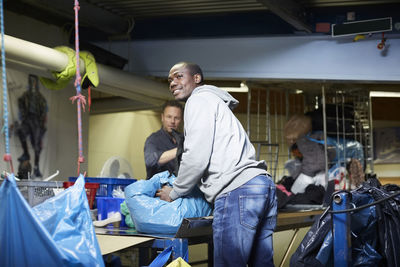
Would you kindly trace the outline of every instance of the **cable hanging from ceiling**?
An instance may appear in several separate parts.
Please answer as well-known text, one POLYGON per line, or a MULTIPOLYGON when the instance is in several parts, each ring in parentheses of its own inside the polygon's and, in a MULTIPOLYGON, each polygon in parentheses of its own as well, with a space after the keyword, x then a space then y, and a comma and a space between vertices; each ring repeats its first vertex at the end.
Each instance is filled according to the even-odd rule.
POLYGON ((2 39, 1 44, 1 50, 2 73, 3 95, 3 123, 4 123, 3 127, 2 132, 4 132, 5 138, 5 153, 3 157, 3 160, 9 163, 11 173, 15 173, 14 172, 10 150, 9 138, 8 115, 8 95, 6 75, 5 53, 4 34, 4 19, 3 4, 3 0, 1 0, 0 3, 1 4, 0 9, 1 15, 0 13, 1 19, 1 35, 2 39))

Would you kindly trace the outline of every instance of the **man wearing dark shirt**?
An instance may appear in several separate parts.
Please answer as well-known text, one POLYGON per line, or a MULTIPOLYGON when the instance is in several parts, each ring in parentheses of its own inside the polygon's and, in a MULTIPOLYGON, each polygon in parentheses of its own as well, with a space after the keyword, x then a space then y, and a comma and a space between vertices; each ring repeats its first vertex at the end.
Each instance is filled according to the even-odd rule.
POLYGON ((178 164, 177 164, 176 160, 178 141, 183 139, 182 133, 176 132, 182 120, 183 108, 179 101, 174 100, 166 102, 163 106, 161 117, 162 125, 161 129, 151 134, 146 140, 144 148, 145 164, 146 165, 147 179, 151 178, 155 174, 167 170, 171 173, 177 173, 178 164))

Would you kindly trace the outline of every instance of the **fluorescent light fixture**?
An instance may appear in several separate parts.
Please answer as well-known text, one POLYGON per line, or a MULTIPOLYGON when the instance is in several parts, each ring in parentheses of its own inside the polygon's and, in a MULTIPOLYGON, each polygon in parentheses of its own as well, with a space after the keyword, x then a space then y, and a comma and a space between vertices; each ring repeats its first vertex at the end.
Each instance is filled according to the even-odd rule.
POLYGON ((370 91, 370 97, 400 97, 400 92, 394 92, 378 91, 370 91))
POLYGON ((247 93, 249 90, 249 89, 245 83, 241 83, 240 86, 241 87, 221 87, 219 88, 228 92, 243 92, 247 93))

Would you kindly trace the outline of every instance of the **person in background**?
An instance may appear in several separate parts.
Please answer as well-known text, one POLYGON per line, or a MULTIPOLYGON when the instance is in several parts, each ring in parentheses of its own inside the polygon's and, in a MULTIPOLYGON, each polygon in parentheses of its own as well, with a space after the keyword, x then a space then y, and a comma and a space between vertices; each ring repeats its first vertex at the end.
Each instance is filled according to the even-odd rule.
POLYGON ((197 64, 182 62, 171 67, 168 78, 170 89, 176 100, 186 101, 184 116, 184 147, 181 164, 173 187, 165 186, 157 191, 156 196, 163 200, 171 202, 190 193, 195 186, 199 186, 207 201, 214 204, 213 223, 214 266, 273 266, 273 254, 272 235, 276 225, 277 205, 275 190, 275 186, 268 173, 265 161, 255 161, 255 150, 241 124, 231 110, 238 105, 238 101, 228 93, 214 86, 203 84, 203 72, 197 64))
POLYGON ((178 128, 182 120, 183 108, 182 104, 176 100, 172 100, 165 102, 162 108, 161 120, 162 124, 161 129, 153 133, 145 140, 144 153, 147 176, 147 180, 155 174, 166 170, 176 175, 178 167, 177 158, 178 145, 183 142, 183 134, 177 131, 178 128))

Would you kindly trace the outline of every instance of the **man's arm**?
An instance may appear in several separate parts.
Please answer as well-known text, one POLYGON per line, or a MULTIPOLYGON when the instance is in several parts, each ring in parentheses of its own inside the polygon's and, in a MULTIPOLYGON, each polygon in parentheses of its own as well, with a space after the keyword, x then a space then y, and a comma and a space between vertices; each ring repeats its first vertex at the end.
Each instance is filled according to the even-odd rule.
POLYGON ((174 159, 175 159, 177 151, 177 148, 172 148, 174 149, 168 150, 162 153, 158 161, 158 164, 161 165, 165 164, 174 159))
POLYGON ((158 162, 159 159, 162 153, 162 151, 159 151, 155 142, 154 141, 154 136, 152 135, 147 138, 145 143, 144 150, 145 163, 146 167, 150 167, 152 168, 157 166, 158 162))
POLYGON ((181 197, 190 193, 204 175, 204 173, 207 169, 212 152, 214 143, 216 106, 211 103, 207 98, 207 94, 192 96, 187 102, 185 109, 184 122, 185 132, 184 151, 182 155, 182 159, 177 178, 174 183, 173 189, 170 191, 169 196, 172 200, 181 197))
POLYGON ((157 143, 157 136, 153 134, 147 138, 145 142, 144 150, 145 162, 146 166, 147 166, 151 167, 159 165, 163 165, 174 159, 175 159, 177 151, 177 147, 166 151, 162 150, 160 150, 157 144, 159 141, 157 143))

